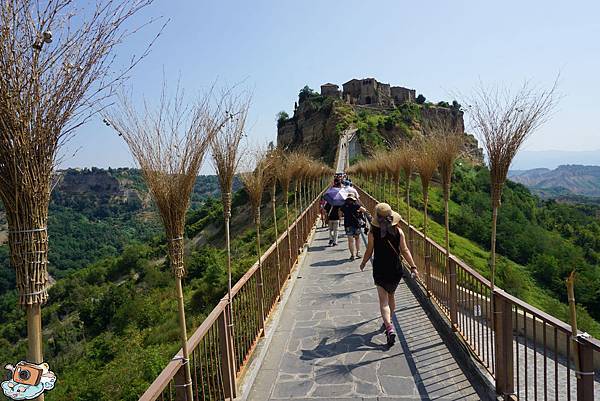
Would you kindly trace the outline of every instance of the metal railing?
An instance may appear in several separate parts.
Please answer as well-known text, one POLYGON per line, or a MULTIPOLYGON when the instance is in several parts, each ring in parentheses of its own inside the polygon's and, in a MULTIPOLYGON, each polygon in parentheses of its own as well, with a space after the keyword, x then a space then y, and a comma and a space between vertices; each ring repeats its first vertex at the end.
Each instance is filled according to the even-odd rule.
MULTIPOLYGON (((600 359, 600 340, 579 335, 573 339, 569 325, 498 288, 491 292, 491 282, 452 254, 447 259, 446 250, 402 219, 401 227, 406 234, 413 257, 424 274, 419 280, 426 294, 436 305, 453 329, 493 379, 497 393, 506 399, 531 400, 568 400, 587 401, 600 400, 600 384, 597 379, 599 375, 594 366, 594 355, 600 359), (571 365, 572 353, 575 348, 579 358, 579 373, 571 365), (490 318, 494 309, 495 322, 490 318)), ((357 186, 362 203, 369 211, 373 211, 378 201, 357 186)), ((597 359, 596 366, 600 365, 597 359)))
MULTIPOLYGON (((232 288, 232 303, 230 312, 227 297, 222 299, 188 340, 194 400, 210 401, 232 399, 236 397, 237 389, 236 383, 239 377, 243 373, 259 339, 264 335, 264 325, 278 301, 281 293, 298 260, 299 253, 308 239, 319 213, 319 195, 263 255, 232 288)), ((141 397, 138 401, 186 401, 183 367, 183 362, 181 349, 141 397)))

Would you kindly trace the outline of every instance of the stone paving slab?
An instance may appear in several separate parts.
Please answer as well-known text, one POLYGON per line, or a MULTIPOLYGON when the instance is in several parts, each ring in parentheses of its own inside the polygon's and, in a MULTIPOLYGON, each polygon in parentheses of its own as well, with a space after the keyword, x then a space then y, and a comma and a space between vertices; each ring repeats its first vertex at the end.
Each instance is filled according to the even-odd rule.
POLYGON ((391 349, 386 345, 370 266, 361 273, 359 269, 359 261, 349 261, 345 236, 340 233, 339 246, 327 247, 327 230, 319 228, 300 269, 298 278, 283 312, 267 354, 250 391, 248 399, 254 401, 279 400, 283 399, 352 401, 357 400, 478 400, 486 398, 478 394, 462 368, 457 364, 423 309, 405 283, 401 283, 396 294, 397 305, 395 322, 399 340, 391 349))

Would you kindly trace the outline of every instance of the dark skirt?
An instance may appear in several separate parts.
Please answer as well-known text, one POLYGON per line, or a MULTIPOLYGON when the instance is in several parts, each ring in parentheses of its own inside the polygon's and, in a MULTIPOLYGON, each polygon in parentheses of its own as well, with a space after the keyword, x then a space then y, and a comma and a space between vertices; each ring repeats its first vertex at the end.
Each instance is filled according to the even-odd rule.
POLYGON ((395 292, 399 283, 403 276, 403 270, 399 258, 395 258, 382 263, 375 258, 373 262, 373 276, 375 285, 382 287, 389 295, 395 292))

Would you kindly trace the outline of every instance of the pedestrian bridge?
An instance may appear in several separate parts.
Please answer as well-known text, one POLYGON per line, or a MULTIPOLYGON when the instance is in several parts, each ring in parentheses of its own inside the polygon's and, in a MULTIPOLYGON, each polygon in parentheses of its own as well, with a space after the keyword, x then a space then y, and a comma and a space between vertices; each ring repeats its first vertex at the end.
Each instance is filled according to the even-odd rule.
MULTIPOLYGON (((397 290, 394 323, 399 338, 395 346, 387 347, 370 265, 361 273, 358 259, 351 262, 342 231, 338 247, 328 247, 328 230, 317 225, 320 194, 314 200, 232 289, 232 302, 224 297, 188 340, 192 383, 186 383, 180 350, 138 401, 281 400, 285 399, 350 401, 369 400, 555 400, 600 401, 600 341, 581 335, 573 338, 569 325, 496 288, 492 293, 490 282, 453 255, 447 257, 445 249, 405 222, 400 223, 420 272, 421 279, 404 278, 397 290), (188 400, 185 389, 192 385, 193 400, 188 400)), ((345 171, 348 163, 348 140, 354 132, 350 130, 341 134, 335 171, 345 171)), ((365 208, 373 211, 377 200, 358 187, 365 208)))
MULTIPOLYGON (((327 247, 327 229, 318 227, 318 196, 233 288, 231 306, 224 297, 188 341, 194 400, 247 400, 260 401, 285 399, 306 400, 483 400, 496 398, 527 400, 600 400, 600 341, 579 335, 573 346, 568 325, 499 289, 494 290, 493 302, 489 281, 451 254, 447 264, 445 250, 405 222, 401 224, 422 277, 419 282, 409 278, 402 281, 396 294, 395 324, 399 342, 391 348, 386 347, 370 265, 361 273, 358 260, 351 262, 342 236, 337 247, 327 247), (495 321, 492 325, 491 301, 495 306, 495 321), (575 349, 579 365, 572 364, 575 349)), ((186 386, 180 354, 176 355, 139 400, 186 400, 186 386)), ((366 209, 373 210, 376 200, 358 187, 366 209)))
POLYGON ((337 247, 328 247, 328 229, 317 227, 295 278, 295 282, 288 296, 282 301, 281 310, 273 326, 268 349, 249 391, 249 400, 258 401, 287 399, 344 400, 383 399, 419 400, 423 399, 472 400, 487 399, 485 389, 458 355, 448 346, 443 334, 437 331, 427 312, 406 282, 401 282, 396 295, 398 301, 395 324, 399 341, 392 347, 387 347, 370 268, 360 271, 359 260, 349 261, 347 247, 343 240, 337 247))

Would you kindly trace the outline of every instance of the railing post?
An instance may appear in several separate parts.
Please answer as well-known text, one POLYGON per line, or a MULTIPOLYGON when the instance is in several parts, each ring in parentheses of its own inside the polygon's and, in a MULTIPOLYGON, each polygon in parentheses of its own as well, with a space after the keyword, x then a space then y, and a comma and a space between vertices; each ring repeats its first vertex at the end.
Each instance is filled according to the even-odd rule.
POLYGON ((449 302, 450 318, 453 331, 457 331, 458 319, 458 314, 457 295, 458 291, 457 284, 457 269, 456 262, 449 256, 448 261, 448 272, 449 298, 449 302))
POLYGON ((496 354, 495 362, 496 384, 496 392, 506 400, 514 400, 514 375, 513 368, 514 364, 513 345, 513 327, 512 304, 498 293, 494 291, 492 295, 492 300, 494 304, 495 334, 495 344, 496 354))
POLYGON ((577 376, 577 401, 590 401, 594 400, 594 365, 593 358, 594 350, 585 340, 576 339, 577 346, 578 350, 580 370, 579 374, 577 376))
POLYGON ((219 339, 219 345, 221 357, 221 374, 223 378, 224 396, 229 400, 233 400, 236 396, 235 371, 233 361, 233 340, 230 329, 228 316, 229 314, 228 309, 230 306, 228 305, 221 314, 218 319, 219 339))

